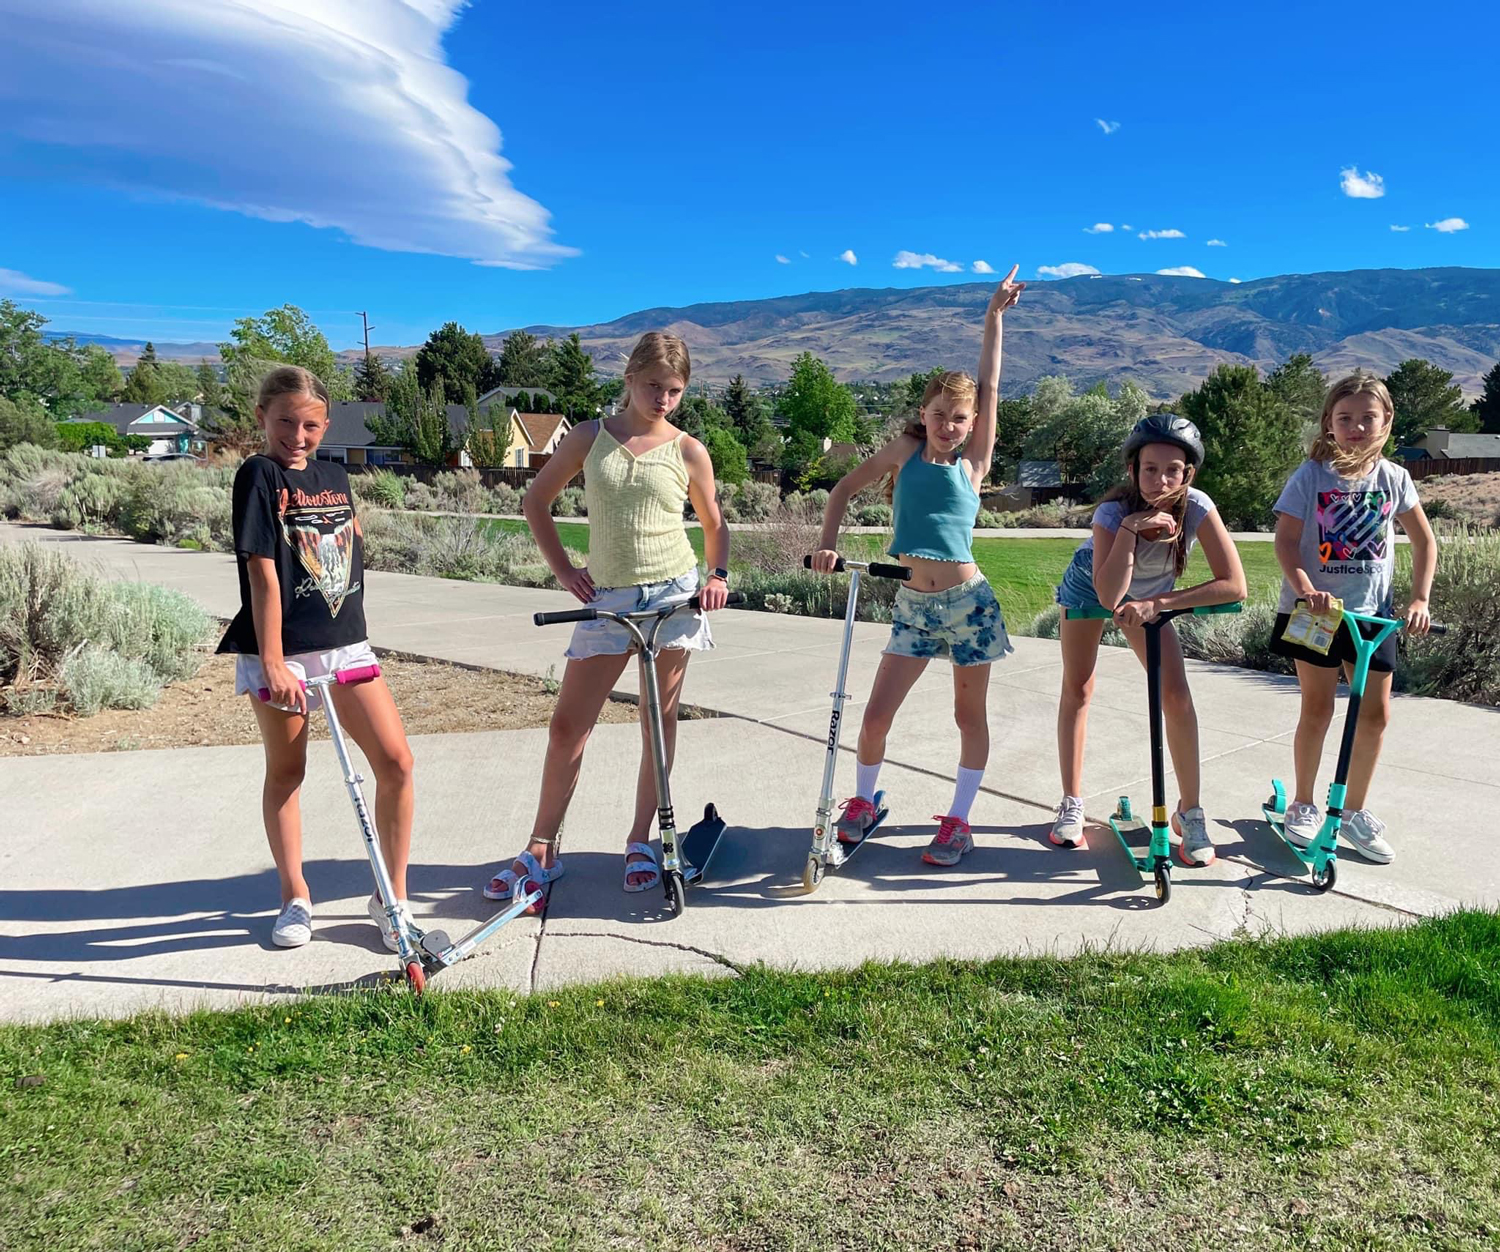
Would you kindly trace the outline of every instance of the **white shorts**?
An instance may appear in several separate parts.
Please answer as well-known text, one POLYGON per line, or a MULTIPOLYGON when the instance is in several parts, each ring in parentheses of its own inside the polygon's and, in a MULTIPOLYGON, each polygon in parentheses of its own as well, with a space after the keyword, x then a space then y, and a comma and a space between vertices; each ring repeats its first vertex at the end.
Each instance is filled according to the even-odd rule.
MULTIPOLYGON (((652 609, 670 601, 687 599, 698 590, 698 572, 695 568, 674 580, 619 588, 598 588, 588 606, 623 614, 652 609)), ((566 659, 582 659, 602 655, 620 655, 630 651, 634 640, 625 627, 608 619, 577 623, 565 655, 566 659)), ((658 647, 706 651, 714 646, 705 612, 684 609, 668 618, 656 633, 658 647)))
MULTIPOLYGON (((379 663, 367 640, 327 651, 296 654, 285 657, 287 667, 303 681, 351 668, 379 663)), ((259 655, 238 654, 236 664, 236 695, 256 695, 268 686, 259 655)), ((308 690, 308 711, 322 707, 320 690, 308 690)), ((276 704, 285 711, 295 711, 276 704)))

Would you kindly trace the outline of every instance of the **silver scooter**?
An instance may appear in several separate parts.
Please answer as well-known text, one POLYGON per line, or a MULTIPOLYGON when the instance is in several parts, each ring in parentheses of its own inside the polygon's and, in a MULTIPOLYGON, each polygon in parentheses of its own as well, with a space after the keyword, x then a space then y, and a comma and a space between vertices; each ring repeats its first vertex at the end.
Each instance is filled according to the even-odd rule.
MULTIPOLYGON (((699 595, 653 608, 624 614, 592 607, 534 614, 533 621, 538 626, 608 619, 621 625, 632 635, 632 649, 637 655, 641 679, 641 694, 648 717, 649 738, 658 800, 658 829, 662 847, 661 877, 669 915, 678 917, 685 908, 686 887, 701 880, 727 826, 712 802, 706 804, 702 820, 694 824, 679 840, 671 799, 659 692, 655 664, 662 650, 655 641, 660 628, 673 614, 685 608, 699 610, 699 595)), ((725 605, 731 606, 745 602, 742 593, 730 592, 725 605)))

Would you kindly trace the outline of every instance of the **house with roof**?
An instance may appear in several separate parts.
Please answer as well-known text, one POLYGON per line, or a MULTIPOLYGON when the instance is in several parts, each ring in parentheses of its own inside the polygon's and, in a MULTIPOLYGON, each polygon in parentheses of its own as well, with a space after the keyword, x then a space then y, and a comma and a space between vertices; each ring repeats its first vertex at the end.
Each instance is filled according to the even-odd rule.
MULTIPOLYGON (((411 455, 405 448, 379 443, 367 426, 367 418, 384 416, 385 408, 381 402, 349 401, 333 403, 330 407, 329 427, 317 451, 317 459, 334 461, 353 466, 384 466, 412 464, 411 455)), ((467 412, 463 405, 448 404, 446 409, 449 426, 461 444, 467 432, 467 412)), ((456 466, 462 462, 456 454, 451 463, 456 466)))
POLYGON ((1496 462, 1496 468, 1500 470, 1500 434, 1488 433, 1457 433, 1443 427, 1434 427, 1414 446, 1420 453, 1433 460, 1492 460, 1496 462))
POLYGON ((511 417, 513 434, 506 462, 509 466, 523 468, 538 468, 552 454, 571 427, 569 420, 562 414, 519 413, 512 409, 511 417))
POLYGON ((83 414, 76 420, 84 422, 101 422, 113 427, 122 437, 128 435, 148 438, 150 442, 143 455, 154 456, 175 453, 203 453, 206 439, 200 434, 201 408, 197 405, 180 405, 175 409, 163 404, 152 405, 124 403, 109 403, 101 410, 83 414))

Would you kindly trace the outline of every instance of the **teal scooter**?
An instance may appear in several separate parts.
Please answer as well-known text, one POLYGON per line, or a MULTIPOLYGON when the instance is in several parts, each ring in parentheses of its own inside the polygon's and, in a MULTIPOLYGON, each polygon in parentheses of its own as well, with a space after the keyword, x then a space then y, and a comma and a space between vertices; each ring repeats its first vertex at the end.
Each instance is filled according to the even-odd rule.
MULTIPOLYGON (((1171 894, 1171 865, 1170 820, 1166 805, 1163 715, 1161 699, 1161 628, 1172 619, 1184 615, 1201 616, 1236 613, 1243 607, 1240 601, 1222 604, 1163 610, 1153 622, 1144 624, 1152 780, 1152 810, 1147 854, 1143 857, 1135 853, 1148 824, 1134 813, 1129 796, 1119 796, 1117 809, 1110 819, 1110 825, 1126 854, 1140 872, 1152 872, 1157 899, 1165 905, 1171 894), (1134 839, 1127 838, 1127 830, 1135 835, 1134 839)), ((1099 606, 1092 609, 1064 609, 1070 619, 1113 619, 1114 612, 1099 606)))
MULTIPOLYGON (((1370 661, 1380 645, 1404 625, 1402 621, 1352 612, 1346 609, 1343 613, 1344 624, 1354 644, 1356 659, 1334 779, 1330 785, 1323 824, 1318 833, 1305 849, 1287 837, 1285 826, 1287 799, 1285 786, 1280 779, 1272 779, 1273 794, 1261 808, 1267 822, 1298 859, 1310 867, 1312 888, 1321 894, 1332 889, 1336 881, 1336 842, 1342 826, 1346 787, 1362 699, 1367 681, 1370 661), (1372 637, 1366 638, 1358 627, 1361 621, 1377 628, 1372 637)), ((1435 634, 1445 633, 1445 627, 1432 622, 1428 629, 1435 634)))

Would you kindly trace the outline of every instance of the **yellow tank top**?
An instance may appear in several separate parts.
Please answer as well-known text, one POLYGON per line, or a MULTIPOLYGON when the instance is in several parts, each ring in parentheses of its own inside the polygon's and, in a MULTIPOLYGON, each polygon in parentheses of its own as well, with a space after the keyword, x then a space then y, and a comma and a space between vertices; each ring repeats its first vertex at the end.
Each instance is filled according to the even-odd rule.
POLYGON ((696 556, 685 532, 683 509, 688 496, 689 478, 680 447, 681 436, 638 455, 631 454, 601 423, 584 464, 584 490, 590 528, 588 568, 596 587, 622 587, 668 581, 684 575, 696 566, 696 556))

